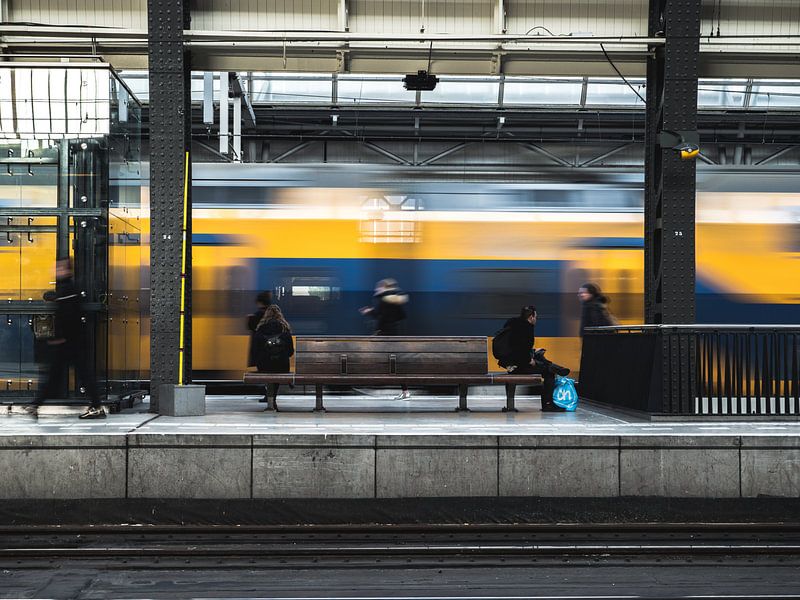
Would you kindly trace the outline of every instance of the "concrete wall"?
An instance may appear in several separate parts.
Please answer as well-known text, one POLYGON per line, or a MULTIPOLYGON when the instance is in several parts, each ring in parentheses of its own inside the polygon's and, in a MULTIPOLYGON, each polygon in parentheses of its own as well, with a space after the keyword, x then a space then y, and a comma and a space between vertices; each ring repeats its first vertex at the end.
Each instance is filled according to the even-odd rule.
POLYGON ((800 497, 800 438, 784 436, 632 436, 592 435, 482 436, 300 435, 179 435, 133 434, 85 436, 0 436, 0 499, 161 498, 382 498, 439 497, 674 497, 695 498, 800 497))

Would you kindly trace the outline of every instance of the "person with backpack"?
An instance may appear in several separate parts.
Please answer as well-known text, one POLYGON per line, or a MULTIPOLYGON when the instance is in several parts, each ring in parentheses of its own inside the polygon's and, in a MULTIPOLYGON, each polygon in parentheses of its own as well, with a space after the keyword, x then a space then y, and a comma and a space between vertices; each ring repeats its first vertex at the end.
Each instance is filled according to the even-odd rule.
MULTIPOLYGON (((257 349, 256 356, 256 365, 258 372, 267 373, 288 373, 290 369, 290 358, 294 353, 294 349, 291 328, 277 305, 271 304, 265 308, 264 313, 256 328, 254 340, 257 349)), ((266 394, 267 410, 278 410, 277 399, 279 384, 271 383, 266 386, 266 394)))
POLYGON ((247 315, 246 322, 247 329, 250 333, 250 339, 248 353, 248 358, 247 367, 256 366, 258 350, 255 338, 257 328, 261 322, 267 307, 273 304, 271 291, 262 291, 255 298, 256 309, 254 313, 247 315))
POLYGON ((534 349, 537 314, 535 306, 530 305, 522 308, 519 316, 507 320, 502 329, 495 334, 492 345, 493 354, 500 365, 510 373, 525 374, 539 374, 543 377, 542 411, 549 412, 560 412, 564 410, 553 403, 553 395, 556 375, 565 376, 569 373, 569 369, 555 364, 544 357, 545 349, 534 349))

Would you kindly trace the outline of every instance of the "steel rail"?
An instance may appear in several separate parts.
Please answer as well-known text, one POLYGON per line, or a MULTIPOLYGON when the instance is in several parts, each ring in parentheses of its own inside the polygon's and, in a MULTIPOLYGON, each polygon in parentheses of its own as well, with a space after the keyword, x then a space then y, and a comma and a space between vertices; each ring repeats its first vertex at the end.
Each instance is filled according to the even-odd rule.
POLYGON ((224 557, 229 556, 266 558, 341 557, 415 557, 448 556, 492 557, 501 556, 517 557, 524 556, 574 556, 597 555, 610 556, 653 555, 676 556, 739 555, 800 556, 800 545, 794 544, 556 544, 527 544, 481 545, 467 544, 441 545, 437 544, 411 545, 402 543, 376 545, 372 544, 308 545, 293 543, 277 546, 234 543, 206 545, 192 541, 188 543, 162 544, 139 544, 135 546, 110 545, 87 547, 54 546, 39 548, 24 546, 6 546, 0 550, 0 559, 48 558, 139 557, 224 557))

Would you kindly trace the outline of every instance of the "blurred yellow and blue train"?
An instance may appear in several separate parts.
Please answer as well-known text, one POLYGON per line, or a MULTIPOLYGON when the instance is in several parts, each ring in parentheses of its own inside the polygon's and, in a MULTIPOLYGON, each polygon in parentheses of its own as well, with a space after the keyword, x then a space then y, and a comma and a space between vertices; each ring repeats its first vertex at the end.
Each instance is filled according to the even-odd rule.
MULTIPOLYGON (((540 317, 536 332, 552 359, 577 368, 579 356, 577 287, 587 280, 596 281, 612 298, 611 310, 624 324, 643 321, 643 195, 640 175, 609 174, 534 183, 414 181, 393 170, 341 165, 323 167, 200 164, 193 167, 193 368, 195 378, 210 380, 238 379, 245 364, 248 339, 242 316, 253 310, 254 297, 261 290, 271 290, 297 334, 359 335, 372 333, 372 324, 356 310, 370 301, 376 280, 394 277, 411 297, 405 331, 408 335, 490 335, 523 305, 536 304, 540 317)), ((699 173, 697 209, 697 322, 752 323, 797 323, 800 319, 800 194, 794 193, 800 178, 791 174, 699 173)))

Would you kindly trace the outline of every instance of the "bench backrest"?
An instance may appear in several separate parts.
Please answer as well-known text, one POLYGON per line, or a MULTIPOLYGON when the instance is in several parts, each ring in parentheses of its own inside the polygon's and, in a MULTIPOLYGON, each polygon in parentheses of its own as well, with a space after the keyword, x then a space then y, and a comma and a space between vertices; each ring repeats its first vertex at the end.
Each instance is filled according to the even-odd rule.
POLYGON ((295 370, 299 374, 486 374, 488 370, 487 338, 483 337, 385 337, 381 336, 325 337, 298 336, 296 341, 295 370))

